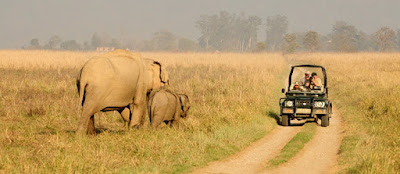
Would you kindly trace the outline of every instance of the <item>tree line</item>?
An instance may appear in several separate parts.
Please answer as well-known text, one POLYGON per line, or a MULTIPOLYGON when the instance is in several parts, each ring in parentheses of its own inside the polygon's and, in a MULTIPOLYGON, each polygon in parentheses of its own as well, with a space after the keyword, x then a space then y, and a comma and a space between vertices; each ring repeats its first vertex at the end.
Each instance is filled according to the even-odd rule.
POLYGON ((269 16, 266 20, 254 15, 236 14, 222 11, 217 14, 209 15, 201 15, 195 23, 196 28, 200 31, 200 36, 197 41, 187 38, 179 36, 169 31, 162 31, 154 32, 150 40, 138 40, 122 37, 114 38, 106 33, 100 33, 96 32, 92 34, 90 41, 85 41, 81 43, 75 40, 63 40, 60 36, 56 35, 52 36, 43 44, 36 38, 31 39, 29 46, 23 48, 31 49, 72 50, 95 50, 99 47, 107 47, 127 49, 141 51, 206 51, 210 52, 219 51, 242 52, 260 52, 264 51, 290 53, 298 51, 306 51, 310 52, 323 51, 347 52, 368 51, 400 51, 400 29, 395 30, 384 26, 372 34, 368 34, 358 29, 354 26, 343 21, 338 21, 333 24, 331 32, 325 35, 320 34, 318 31, 307 31, 295 33, 289 33, 288 30, 289 21, 287 17, 281 15, 269 16), (258 33, 261 31, 266 33, 266 39, 259 38, 258 33))

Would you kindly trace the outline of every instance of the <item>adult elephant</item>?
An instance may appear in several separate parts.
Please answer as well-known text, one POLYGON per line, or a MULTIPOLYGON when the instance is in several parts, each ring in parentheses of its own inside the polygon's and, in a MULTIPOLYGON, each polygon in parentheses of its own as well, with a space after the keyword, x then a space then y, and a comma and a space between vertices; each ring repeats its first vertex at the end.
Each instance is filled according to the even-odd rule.
MULTIPOLYGON (((150 92, 156 89, 160 88, 164 86, 169 85, 169 79, 167 71, 165 69, 164 65, 163 65, 159 62, 152 59, 146 58, 144 58, 144 62, 146 67, 146 71, 145 76, 146 76, 145 80, 146 86, 147 100, 145 101, 148 101, 148 97, 150 94, 150 92)), ((129 114, 130 112, 128 108, 126 108, 120 112, 122 117, 125 122, 129 122, 130 118, 129 119, 129 114)), ((140 125, 141 124, 143 124, 144 118, 144 116, 148 113, 146 112, 145 112, 141 119, 140 125)))
MULTIPOLYGON (((77 132, 79 134, 95 134, 94 118, 94 114, 100 111, 111 111, 118 110, 123 118, 129 120, 129 127, 138 126, 142 121, 146 108, 146 102, 148 87, 149 76, 145 60, 141 57, 139 53, 134 53, 124 50, 117 50, 101 56, 93 58, 86 62, 84 66, 83 66, 77 79, 77 85, 80 98, 80 103, 82 107, 82 111, 77 132)), ((168 79, 162 80, 161 74, 166 73, 161 71, 161 66, 160 69, 159 82, 168 81, 168 79)))

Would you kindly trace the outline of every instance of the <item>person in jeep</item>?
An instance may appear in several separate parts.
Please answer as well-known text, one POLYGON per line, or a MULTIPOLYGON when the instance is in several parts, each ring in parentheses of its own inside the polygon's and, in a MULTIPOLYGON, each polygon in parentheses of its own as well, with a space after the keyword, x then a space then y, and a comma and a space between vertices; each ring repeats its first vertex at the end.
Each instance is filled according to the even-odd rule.
POLYGON ((297 80, 294 84, 293 88, 292 89, 292 90, 297 91, 303 91, 301 92, 305 91, 304 87, 300 85, 300 84, 297 80))
POLYGON ((309 89, 314 89, 315 86, 321 86, 322 84, 322 82, 320 78, 319 79, 316 72, 313 72, 311 75, 311 76, 308 81, 307 81, 305 86, 309 86, 311 88, 309 89))
POLYGON ((311 74, 310 71, 306 71, 305 74, 305 76, 299 80, 300 85, 305 86, 307 85, 305 84, 309 81, 310 75, 311 74))

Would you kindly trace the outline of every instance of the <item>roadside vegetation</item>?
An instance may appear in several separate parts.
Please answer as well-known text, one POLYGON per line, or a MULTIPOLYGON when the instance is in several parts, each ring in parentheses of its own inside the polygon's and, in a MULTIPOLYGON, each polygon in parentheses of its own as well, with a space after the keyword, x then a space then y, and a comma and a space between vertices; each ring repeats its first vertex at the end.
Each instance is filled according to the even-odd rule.
POLYGON ((77 127, 78 99, 75 82, 75 78, 80 68, 88 58, 100 54, 93 52, 32 51, 0 51, 0 173, 164 173, 174 173, 187 172, 198 166, 204 166, 208 162, 226 157, 246 147, 251 143, 261 138, 276 126, 278 92, 283 83, 278 77, 287 72, 287 66, 283 58, 278 54, 193 53, 142 53, 144 57, 152 58, 165 64, 170 78, 170 88, 175 91, 187 93, 191 100, 192 105, 188 119, 181 122, 181 127, 174 129, 163 127, 155 131, 150 128, 148 120, 142 128, 126 131, 121 118, 118 113, 111 112, 96 114, 95 123, 99 135, 80 139, 75 137, 75 131, 77 127))
POLYGON ((396 53, 350 53, 346 54, 334 53, 316 53, 312 54, 301 54, 291 55, 288 60, 294 62, 310 62, 323 65, 327 70, 330 95, 337 110, 343 118, 345 127, 344 138, 340 148, 339 161, 340 173, 398 173, 400 170, 400 121, 399 117, 400 113, 400 54, 396 53))

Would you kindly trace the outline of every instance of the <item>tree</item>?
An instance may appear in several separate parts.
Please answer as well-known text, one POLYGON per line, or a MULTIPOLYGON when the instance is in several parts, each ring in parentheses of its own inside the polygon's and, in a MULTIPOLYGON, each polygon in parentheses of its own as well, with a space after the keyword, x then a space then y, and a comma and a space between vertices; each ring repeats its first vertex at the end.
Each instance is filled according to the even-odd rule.
POLYGON ((177 48, 176 39, 177 39, 175 35, 172 33, 168 31, 160 31, 153 34, 153 36, 152 41, 151 41, 154 47, 154 50, 163 51, 175 51, 177 48))
POLYGON ((333 48, 335 51, 346 52, 354 52, 358 50, 357 47, 357 31, 355 27, 346 23, 346 22, 341 21, 337 21, 333 26, 331 43, 333 48))
POLYGON ((256 48, 255 47, 254 52, 262 52, 266 50, 266 46, 264 42, 258 42, 256 48))
POLYGON ((199 44, 204 50, 211 51, 219 50, 222 51, 251 51, 254 46, 255 48, 257 41, 257 34, 258 28, 261 24, 261 19, 256 16, 251 16, 231 14, 222 10, 219 14, 208 16, 210 15, 204 15, 200 16, 200 20, 196 21, 196 27, 201 31, 201 36, 199 39, 199 44))
POLYGON ((60 44, 62 41, 61 37, 57 36, 59 35, 53 35, 55 36, 51 36, 48 42, 48 48, 51 49, 58 49, 60 45, 60 44))
POLYGON ((373 40, 371 36, 361 31, 359 31, 357 35, 357 39, 356 43, 357 45, 357 49, 360 51, 374 51, 374 47, 375 47, 373 40))
POLYGON ((396 41, 398 50, 400 51, 400 29, 397 29, 396 34, 396 41))
POLYGON ((312 52, 319 50, 321 47, 319 36, 317 32, 313 31, 309 31, 304 35, 303 40, 303 44, 306 49, 312 52))
POLYGON ((107 47, 111 46, 112 40, 110 36, 106 33, 100 33, 102 34, 95 32, 92 37, 91 40, 92 47, 96 49, 98 47, 107 47))
POLYGON ((30 47, 28 48, 33 49, 40 49, 41 47, 40 46, 39 39, 35 38, 33 39, 31 39, 30 43, 30 47))
POLYGON ((92 48, 92 47, 88 41, 84 41, 82 49, 85 50, 91 50, 92 48))
POLYGON ((110 46, 115 48, 118 49, 122 48, 122 42, 121 44, 120 40, 114 38, 112 39, 111 40, 110 46))
POLYGON ((379 48, 379 51, 384 52, 382 51, 386 51, 393 50, 395 47, 395 34, 394 30, 393 30, 388 27, 383 27, 374 33, 374 38, 375 42, 379 48))
POLYGON ((195 41, 185 38, 180 38, 178 41, 178 50, 181 51, 197 51, 198 49, 198 45, 195 41))
POLYGON ((298 47, 297 40, 297 36, 294 34, 286 34, 284 37, 284 41, 281 48, 283 53, 285 54, 290 53, 294 53, 298 47))
POLYGON ((62 49, 67 50, 79 50, 81 49, 81 45, 74 40, 68 40, 63 42, 62 42, 60 46, 62 49))
POLYGON ((91 44, 95 50, 97 47, 103 46, 102 45, 103 43, 101 42, 103 42, 101 37, 100 34, 99 34, 96 32, 95 32, 92 37, 91 40, 91 44))
POLYGON ((267 18, 266 41, 267 48, 272 51, 274 51, 282 45, 283 39, 287 31, 288 25, 288 21, 286 16, 277 15, 275 16, 270 16, 267 18))

